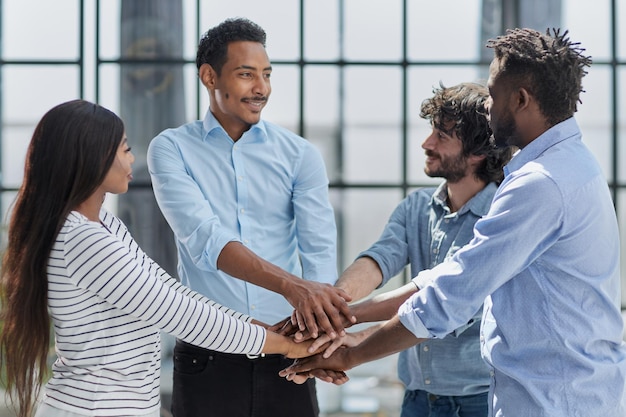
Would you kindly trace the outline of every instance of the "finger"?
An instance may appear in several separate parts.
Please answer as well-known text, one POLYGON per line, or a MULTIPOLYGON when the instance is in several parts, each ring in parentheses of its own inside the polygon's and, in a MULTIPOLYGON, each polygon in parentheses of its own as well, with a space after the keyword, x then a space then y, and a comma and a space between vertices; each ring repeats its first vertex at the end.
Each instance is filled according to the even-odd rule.
POLYGON ((303 317, 302 324, 304 324, 300 326, 300 331, 308 330, 312 338, 318 338, 318 322, 316 319, 317 315, 310 311, 303 311, 305 312, 298 311, 298 315, 303 317))
POLYGON ((327 334, 331 339, 335 339, 339 333, 343 332, 343 324, 337 311, 332 304, 328 304, 323 307, 325 308, 319 307, 315 310, 315 316, 319 325, 323 332, 327 334), (337 321, 339 325, 337 327, 337 321))
POLYGON ((350 379, 344 372, 338 371, 319 369, 314 369, 308 373, 309 375, 317 378, 326 382, 332 383, 336 385, 342 385, 350 379))
POLYGON ((295 310, 294 309, 291 315, 291 324, 294 326, 298 326, 297 311, 295 310))
POLYGON ((314 341, 311 345, 308 350, 309 353, 314 353, 317 351, 327 343, 331 341, 331 338, 326 334, 322 334, 316 339, 314 341))
POLYGON ((335 340, 324 350, 323 354, 323 358, 328 358, 339 348, 343 345, 343 341, 341 340, 344 338, 339 338, 335 340))
POLYGON ((286 379, 297 384, 302 384, 307 381, 310 377, 308 373, 304 373, 302 374, 290 374, 286 376, 286 379))

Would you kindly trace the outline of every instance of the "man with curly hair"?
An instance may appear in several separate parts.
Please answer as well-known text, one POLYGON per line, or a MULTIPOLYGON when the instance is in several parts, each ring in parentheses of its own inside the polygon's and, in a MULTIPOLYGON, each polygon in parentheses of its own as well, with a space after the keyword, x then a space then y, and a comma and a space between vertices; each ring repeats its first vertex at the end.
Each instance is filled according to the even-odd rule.
MULTIPOLYGON (((511 147, 495 148, 486 116, 485 104, 490 94, 484 85, 468 82, 449 87, 441 85, 433 91, 434 95, 423 101, 419 115, 430 122, 432 130, 422 143, 426 158, 424 170, 427 176, 445 178, 439 186, 418 189, 405 198, 394 210, 379 239, 359 256, 343 273, 336 284, 355 299, 363 298, 398 274, 408 265, 413 276, 425 269, 431 268, 449 258, 472 238, 474 225, 488 210, 498 185, 503 179, 502 167, 510 159, 511 147)), ((489 371, 480 354, 479 334, 481 314, 479 309, 470 320, 440 340, 433 339, 401 352, 398 363, 398 375, 406 388, 400 417, 426 416, 451 417, 487 417, 488 406, 489 371)), ((376 297, 355 305, 352 310, 359 322, 386 320, 394 316, 398 306, 387 306, 386 311, 368 307, 378 301, 376 297)), ((412 294, 416 288, 412 282, 397 291, 412 294)), ((325 353, 330 355, 340 343, 351 343, 338 339, 325 353)), ((354 334, 355 339, 367 336, 374 328, 354 334)), ((315 343, 320 344, 326 340, 319 338, 315 343)))
POLYGON ((626 413, 626 348, 623 341, 623 323, 620 311, 620 251, 617 221, 607 182, 598 163, 582 141, 582 135, 574 116, 582 87, 581 81, 591 60, 581 54, 584 50, 557 29, 545 34, 529 29, 516 29, 489 41, 487 46, 494 49, 495 56, 490 66, 488 112, 497 145, 514 145, 521 149, 504 168, 505 176, 495 195, 489 213, 475 224, 473 239, 450 259, 430 270, 420 272, 412 281, 419 290, 400 306, 397 315, 382 328, 356 347, 339 349, 328 359, 317 357, 300 361, 280 374, 289 378, 321 368, 341 371, 433 338, 442 338, 469 320, 484 301, 480 340, 483 357, 490 368, 490 417, 560 416, 565 417, 623 417, 626 413))
MULTIPOLYGON (((350 314, 347 294, 331 285, 336 281, 336 230, 333 210, 328 198, 328 178, 321 154, 309 141, 260 117, 271 93, 270 77, 272 68, 265 49, 266 35, 262 28, 247 19, 227 19, 209 30, 200 40, 196 61, 200 80, 209 93, 210 107, 204 119, 163 131, 151 142, 148 152, 148 163, 157 202, 175 235, 179 261, 178 273, 183 284, 231 309, 245 313, 264 323, 275 323, 297 309, 301 323, 314 333, 318 331, 317 322, 323 332, 340 335, 344 329, 341 316, 350 314)), ((174 374, 172 408, 175 417, 295 417, 316 417, 318 409, 314 380, 297 387, 277 375, 288 364, 281 355, 233 355, 200 348, 178 340, 174 352, 174 374)))

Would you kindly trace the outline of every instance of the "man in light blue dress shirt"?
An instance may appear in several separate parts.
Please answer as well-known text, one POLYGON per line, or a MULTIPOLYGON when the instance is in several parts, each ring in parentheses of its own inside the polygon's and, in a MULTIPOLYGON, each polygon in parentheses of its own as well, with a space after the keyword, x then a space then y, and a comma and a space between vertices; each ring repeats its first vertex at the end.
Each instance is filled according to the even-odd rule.
POLYGON ((583 143, 580 130, 573 116, 582 87, 581 81, 591 61, 578 46, 557 30, 544 34, 528 29, 515 29, 489 42, 487 46, 494 49, 495 57, 490 66, 488 112, 496 143, 517 146, 520 150, 505 168, 505 178, 497 191, 488 214, 475 225, 474 238, 448 261, 417 275, 413 281, 419 290, 400 306, 397 316, 357 347, 337 350, 329 359, 307 359, 282 372, 283 376, 316 368, 344 370, 432 338, 442 338, 469 319, 484 301, 480 340, 483 356, 490 368, 490 417, 624 417, 626 413, 626 348, 623 341, 623 324, 620 312, 620 251, 617 222, 608 186, 598 163, 583 143))
MULTIPOLYGON (((347 294, 333 286, 336 280, 336 230, 333 210, 328 198, 328 181, 324 162, 318 150, 308 141, 285 129, 260 119, 271 91, 270 78, 272 68, 265 49, 265 31, 247 19, 229 19, 208 31, 201 39, 197 55, 199 78, 209 93, 210 107, 204 119, 163 131, 151 142, 148 152, 148 163, 157 202, 175 235, 179 258, 178 271, 182 284, 226 306, 249 315, 263 323, 272 324, 298 310, 302 325, 317 333, 316 322, 324 332, 341 334, 343 327, 342 315, 349 315, 347 294)), ((229 355, 197 348, 179 341, 174 352, 173 412, 176 417, 198 416, 313 417, 319 415, 314 382, 297 388, 277 375, 286 360, 279 355, 252 357, 229 355)))
MULTIPOLYGON (((475 83, 464 83, 449 87, 442 86, 434 91, 434 95, 422 103, 420 116, 430 121, 433 130, 421 144, 426 153, 425 172, 429 177, 441 177, 446 180, 439 187, 420 189, 412 193, 396 207, 378 241, 359 255, 355 261, 341 276, 336 285, 345 290, 356 300, 368 295, 375 289, 385 284, 409 265, 412 277, 425 269, 432 268, 450 257, 473 237, 473 227, 477 220, 487 213, 496 190, 503 177, 502 168, 510 157, 510 148, 496 149, 491 137, 484 106, 489 94, 485 86, 475 83)), ((441 339, 433 339, 399 353, 398 376, 406 387, 401 417, 423 416, 452 417, 486 417, 488 408, 489 371, 480 354, 479 334, 481 313, 480 308, 469 321, 441 339)), ((375 317, 367 306, 376 302, 377 297, 353 306, 353 312, 359 321, 387 320, 395 314, 397 307, 375 317)))

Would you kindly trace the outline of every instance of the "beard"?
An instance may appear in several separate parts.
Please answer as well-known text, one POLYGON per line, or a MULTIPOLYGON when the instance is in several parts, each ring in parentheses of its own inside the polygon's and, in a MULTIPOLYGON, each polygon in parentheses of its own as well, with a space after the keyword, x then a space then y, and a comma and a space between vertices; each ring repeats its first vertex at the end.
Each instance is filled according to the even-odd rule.
POLYGON ((499 122, 497 126, 491 126, 493 134, 495 146, 498 148, 505 148, 511 146, 518 146, 518 140, 517 127, 513 119, 510 114, 506 114, 499 122))
POLYGON ((454 183, 465 177, 467 168, 467 159, 460 153, 453 157, 444 157, 431 151, 427 151, 426 156, 437 157, 439 160, 439 166, 431 169, 427 166, 424 169, 425 174, 431 177, 440 177, 445 179, 449 182, 454 183))

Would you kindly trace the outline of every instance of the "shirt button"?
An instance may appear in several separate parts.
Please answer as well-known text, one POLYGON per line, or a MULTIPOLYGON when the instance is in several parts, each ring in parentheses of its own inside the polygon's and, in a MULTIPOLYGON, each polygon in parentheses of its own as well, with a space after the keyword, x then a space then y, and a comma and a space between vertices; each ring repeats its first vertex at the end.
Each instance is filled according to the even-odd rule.
POLYGON ((243 179, 242 175, 241 177, 240 175, 238 178, 239 181, 242 181, 243 179))
POLYGON ((242 208, 241 210, 240 208, 240 212, 243 213, 246 211, 242 208))
POLYGON ((244 239, 243 243, 244 241, 244 245, 245 243, 246 245, 250 242, 246 239, 244 239))
POLYGON ((250 308, 251 310, 255 310, 256 308, 256 306, 255 305, 251 305, 250 308))
POLYGON ((424 383, 428 385, 431 384, 431 380, 427 378, 427 380, 426 378, 424 382, 426 382, 424 383))
POLYGON ((429 351, 429 347, 428 346, 424 346, 423 349, 424 352, 428 352, 429 351))
POLYGON ((438 248, 434 248, 433 251, 434 254, 438 254, 439 251, 438 248))

